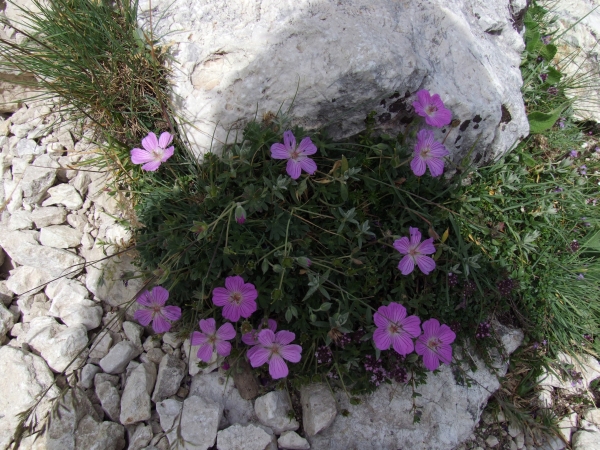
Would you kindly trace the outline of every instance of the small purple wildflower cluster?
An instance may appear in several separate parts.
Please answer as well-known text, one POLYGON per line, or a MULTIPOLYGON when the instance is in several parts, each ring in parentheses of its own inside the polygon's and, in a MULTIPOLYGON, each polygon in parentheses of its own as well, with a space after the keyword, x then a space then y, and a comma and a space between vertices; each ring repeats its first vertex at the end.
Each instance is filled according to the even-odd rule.
POLYGON ((330 347, 328 346, 320 346, 315 353, 315 356, 318 364, 327 365, 331 364, 333 360, 333 354, 330 347))
POLYGON ((476 338, 483 339, 491 336, 491 326, 489 322, 485 321, 480 323, 479 324, 476 331, 476 338))
POLYGON ((512 292, 517 286, 517 282, 514 280, 510 278, 505 278, 507 279, 500 280, 497 284, 498 291, 499 291, 501 295, 506 296, 510 295, 512 292))

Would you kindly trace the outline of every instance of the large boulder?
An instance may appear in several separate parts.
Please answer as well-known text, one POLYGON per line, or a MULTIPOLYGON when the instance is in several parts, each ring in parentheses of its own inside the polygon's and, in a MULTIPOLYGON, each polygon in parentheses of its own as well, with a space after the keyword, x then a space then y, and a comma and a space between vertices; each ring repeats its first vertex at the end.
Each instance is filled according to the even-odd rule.
MULTIPOLYGON (((176 108, 192 125, 186 128, 195 154, 202 154, 221 143, 232 139, 248 119, 291 109, 295 122, 309 128, 326 127, 333 138, 347 137, 363 130, 365 117, 371 111, 376 111, 377 124, 393 133, 403 128, 402 119, 411 113, 414 94, 422 88, 440 94, 461 126, 435 131, 440 139, 448 133, 446 144, 455 160, 465 155, 476 144, 473 154, 476 160, 488 160, 505 152, 529 130, 520 89, 522 82, 519 66, 524 43, 512 23, 512 14, 518 13, 508 0, 489 2, 478 0, 421 0, 409 1, 387 0, 325 0, 317 2, 309 0, 255 0, 197 2, 193 0, 155 0, 150 3, 156 14, 161 13, 161 20, 153 22, 155 35, 164 36, 177 60, 174 64, 173 81, 176 108)), ((148 21, 149 0, 141 0, 141 17, 148 21)))
POLYGON ((553 6, 551 14, 557 16, 558 31, 556 35, 563 35, 556 43, 558 50, 555 60, 563 74, 576 78, 578 87, 567 92, 568 96, 574 98, 574 116, 581 120, 591 120, 600 123, 600 91, 598 87, 598 80, 600 76, 600 53, 598 43, 598 36, 600 36, 600 0, 562 0, 553 6))

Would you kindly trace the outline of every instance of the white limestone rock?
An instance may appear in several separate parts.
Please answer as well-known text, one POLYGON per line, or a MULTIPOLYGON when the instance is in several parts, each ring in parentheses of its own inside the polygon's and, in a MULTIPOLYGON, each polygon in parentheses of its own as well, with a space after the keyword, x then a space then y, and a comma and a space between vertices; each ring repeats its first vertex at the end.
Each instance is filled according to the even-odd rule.
MULTIPOLYGON (((412 100, 404 98, 423 88, 439 94, 463 127, 451 129, 446 144, 453 160, 459 160, 477 143, 475 151, 484 162, 504 153, 529 131, 521 91, 522 80, 519 67, 524 46, 522 39, 512 25, 508 0, 489 2, 478 0, 434 0, 426 2, 399 2, 395 0, 327 0, 316 2, 309 0, 243 0, 225 3, 218 9, 212 3, 198 4, 192 0, 160 0, 151 2, 152 7, 166 13, 154 31, 166 36, 177 61, 173 63, 173 81, 177 110, 191 122, 187 129, 194 153, 203 154, 210 148, 213 135, 216 142, 226 142, 246 125, 238 119, 258 108, 259 117, 269 111, 285 110, 293 104, 292 113, 297 123, 310 128, 325 127, 333 138, 349 137, 364 129, 365 115, 372 110, 377 111, 377 123, 393 132, 397 132, 412 100), (503 108, 510 113, 510 119, 502 118, 503 108)), ((140 3, 141 11, 148 11, 149 1, 140 3)), ((440 141, 447 129, 435 131, 440 141)), ((140 16, 149 20, 147 12, 140 16)))
POLYGON ((82 387, 86 389, 90 389, 94 385, 94 381, 95 375, 101 371, 101 370, 97 365, 93 364, 87 364, 82 368, 78 384, 82 387))
POLYGON ((181 347, 182 344, 184 340, 179 337, 178 338, 178 333, 174 332, 168 332, 163 334, 162 338, 163 342, 169 345, 174 349, 181 347))
POLYGON ((324 384, 320 383, 302 387, 301 391, 301 400, 303 415, 303 426, 304 430, 308 436, 313 436, 328 427, 334 420, 337 414, 336 402, 329 387, 324 384))
POLYGON ((264 430, 256 425, 250 424, 243 426, 239 424, 235 424, 217 433, 217 446, 218 450, 265 450, 271 443, 271 436, 264 430))
POLYGON ((212 401, 220 405, 223 410, 223 417, 219 426, 221 428, 237 423, 243 425, 255 421, 254 409, 251 401, 242 399, 238 390, 234 387, 233 380, 216 372, 207 374, 197 374, 192 379, 190 387, 189 396, 198 396, 212 401))
MULTIPOLYGON (((18 349, 8 346, 0 346, 0 392, 3 392, 0 396, 0 448, 5 449, 11 441, 18 424, 18 414, 30 407, 37 401, 37 396, 50 387, 54 380, 54 376, 43 359, 30 353, 26 353, 18 349)), ((50 407, 49 399, 58 395, 57 387, 52 387, 41 403, 37 415, 40 420, 50 407)))
POLYGON ((151 402, 150 398, 156 379, 156 366, 151 363, 139 364, 128 376, 121 400, 120 422, 124 425, 129 425, 150 419, 151 415, 151 402))
POLYGON ((0 343, 6 335, 12 328, 15 322, 15 319, 12 313, 5 307, 3 303, 0 303, 0 343))
POLYGON ((57 172, 56 168, 48 167, 42 164, 37 164, 26 167, 20 185, 23 193, 23 197, 31 204, 35 204, 39 202, 49 190, 55 182, 57 172))
POLYGON ((597 429, 593 430, 580 430, 573 434, 572 443, 572 450, 600 450, 600 431, 597 429))
POLYGON ((185 374, 186 365, 182 360, 171 355, 164 355, 159 365, 157 378, 152 397, 152 401, 157 403, 171 396, 176 394, 180 386, 182 380, 185 374))
POLYGON ((8 288, 6 280, 2 280, 1 282, 0 280, 0 303, 1 303, 8 307, 12 302, 13 296, 13 292, 8 288))
POLYGON ((103 410, 110 420, 117 422, 119 421, 121 410, 121 397, 116 387, 109 382, 105 381, 96 385, 95 390, 96 395, 100 401, 103 410))
POLYGON ((577 372, 581 373, 582 383, 573 383, 568 377, 562 379, 554 374, 544 372, 538 379, 539 387, 553 387, 562 389, 572 394, 575 394, 587 389, 590 383, 594 380, 600 377, 600 363, 592 355, 578 355, 576 359, 571 356, 564 353, 558 353, 558 360, 559 364, 567 365, 577 372))
POLYGON ((71 326, 78 324, 84 325, 88 331, 96 328, 100 325, 102 317, 102 307, 91 300, 87 299, 88 291, 79 281, 62 278, 50 284, 46 290, 47 295, 53 300, 48 314, 55 317, 59 317, 66 325, 71 326))
POLYGON ((103 371, 110 374, 118 374, 123 372, 131 360, 138 356, 141 352, 132 342, 125 340, 118 343, 110 349, 107 355, 100 360, 99 364, 103 371))
POLYGON ((213 353, 209 362, 205 363, 200 360, 197 355, 200 346, 190 346, 191 342, 188 337, 183 343, 182 349, 182 353, 187 361, 188 359, 188 365, 189 375, 194 376, 200 373, 205 374, 211 373, 219 367, 223 359, 217 354, 216 349, 213 353), (198 364, 200 363, 205 367, 201 369, 198 364))
POLYGON ((145 449, 147 450, 147 446, 153 438, 152 426, 146 426, 141 423, 136 427, 129 440, 129 445, 127 450, 140 450, 145 449))
POLYGON ((51 247, 64 249, 76 247, 80 245, 83 233, 67 225, 54 225, 52 226, 45 227, 40 230, 40 241, 42 245, 51 247))
POLYGON ((105 357, 108 353, 112 345, 113 341, 111 334, 105 330, 101 332, 94 340, 91 346, 89 356, 91 358, 97 359, 101 359, 105 357))
POLYGON ((310 445, 307 440, 303 438, 293 431, 285 431, 279 438, 277 442, 280 448, 287 450, 310 450, 310 445))
POLYGON ((123 324, 123 330, 128 340, 130 340, 135 345, 140 348, 142 348, 141 337, 143 334, 143 328, 139 324, 128 321, 124 321, 123 324))
POLYGON ((35 223, 36 227, 39 228, 47 227, 53 225, 59 225, 64 223, 66 219, 67 215, 66 209, 63 207, 39 207, 34 209, 32 213, 32 219, 35 223))
POLYGON ((86 327, 82 325, 74 325, 56 334, 51 340, 46 343, 41 351, 41 355, 47 362, 51 369, 57 372, 61 372, 65 371, 69 373, 78 368, 87 356, 87 352, 83 351, 87 346, 88 340, 86 327))
POLYGON ((291 431, 299 429, 299 424, 294 417, 290 418, 289 412, 294 412, 287 391, 273 391, 255 399, 254 408, 256 415, 261 423, 271 428, 275 434, 279 435, 286 431, 291 431))
POLYGON ((19 210, 14 212, 10 217, 8 224, 8 228, 10 231, 23 230, 29 229, 33 228, 32 213, 28 211, 23 210, 19 210))
POLYGON ((42 206, 62 205, 71 210, 76 210, 82 207, 83 201, 81 197, 74 187, 68 184, 60 184, 47 190, 51 197, 47 199, 42 203, 42 206))
POLYGON ((2 230, 0 233, 0 245, 12 259, 20 265, 29 266, 43 270, 56 277, 62 276, 73 277, 83 269, 84 259, 73 253, 63 249, 58 249, 39 245, 31 233, 24 231, 6 231, 2 230))

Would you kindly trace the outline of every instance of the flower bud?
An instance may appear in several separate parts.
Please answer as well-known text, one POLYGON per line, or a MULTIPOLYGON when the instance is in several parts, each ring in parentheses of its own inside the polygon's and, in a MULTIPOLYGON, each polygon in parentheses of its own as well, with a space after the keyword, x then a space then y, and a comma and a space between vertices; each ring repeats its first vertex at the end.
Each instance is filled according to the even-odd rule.
POLYGON ((306 257, 300 257, 296 258, 297 263, 302 267, 307 268, 309 268, 310 267, 312 263, 310 259, 306 257))
POLYGON ((239 204, 236 206, 235 213, 235 219, 238 224, 243 224, 246 220, 246 212, 244 208, 239 204))

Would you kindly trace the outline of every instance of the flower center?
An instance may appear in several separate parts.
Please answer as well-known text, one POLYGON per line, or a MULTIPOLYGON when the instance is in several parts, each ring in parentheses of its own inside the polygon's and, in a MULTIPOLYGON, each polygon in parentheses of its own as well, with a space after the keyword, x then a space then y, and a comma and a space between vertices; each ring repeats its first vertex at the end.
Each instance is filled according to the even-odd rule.
POLYGON ((280 344, 273 344, 270 349, 271 351, 271 355, 277 355, 279 354, 281 349, 279 345, 280 344))
POLYGON ((290 157, 291 159, 295 160, 299 159, 298 158, 301 154, 296 148, 295 150, 291 152, 290 157))
POLYGON ((217 340, 215 335, 212 335, 208 336, 208 342, 212 344, 214 344, 216 341, 217 340))
POLYGON ((425 148, 421 149, 420 156, 421 154, 421 158, 425 159, 429 158, 429 153, 431 150, 431 148, 429 147, 423 147, 425 148))
POLYGON ((434 114, 438 110, 436 106, 434 105, 428 105, 425 110, 428 115, 430 115, 434 114))
POLYGON ((403 330, 402 326, 396 323, 392 323, 389 327, 389 332, 392 334, 397 334, 401 331, 403 331, 403 330))
POLYGON ((427 345, 430 349, 435 350, 442 345, 441 341, 436 337, 433 337, 428 340, 428 344, 427 345))
POLYGON ((231 296, 231 300, 238 305, 241 303, 242 297, 241 293, 237 292, 234 292, 231 296))
POLYGON ((154 313, 155 314, 156 314, 160 313, 162 308, 161 307, 160 305, 154 305, 152 308, 152 309, 154 313))

